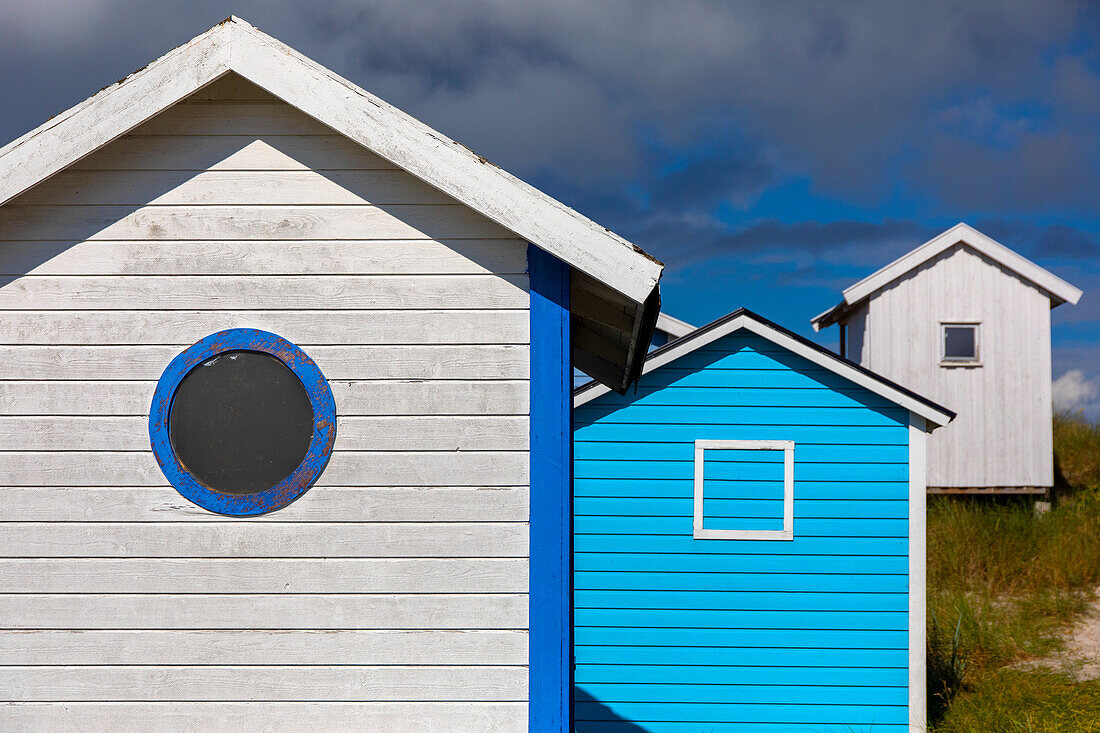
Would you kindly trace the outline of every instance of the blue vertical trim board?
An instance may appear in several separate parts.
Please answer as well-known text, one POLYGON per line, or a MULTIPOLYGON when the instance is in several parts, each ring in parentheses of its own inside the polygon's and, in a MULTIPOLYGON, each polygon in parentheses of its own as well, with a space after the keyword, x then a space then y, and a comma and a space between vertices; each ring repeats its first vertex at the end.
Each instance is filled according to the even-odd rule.
POLYGON ((330 457, 336 434, 336 416, 334 399, 326 378, 312 359, 296 345, 273 333, 255 329, 229 329, 207 336, 178 354, 167 366, 158 382, 150 408, 149 433, 152 450, 164 475, 182 496, 211 512, 234 516, 254 516, 283 508, 303 495, 321 475, 330 457), (314 432, 302 462, 288 477, 275 486, 263 491, 240 495, 217 492, 201 484, 181 463, 172 448, 169 433, 169 419, 173 397, 184 377, 200 364, 222 353, 239 350, 266 353, 282 361, 301 381, 310 400, 314 418, 314 432))
POLYGON ((572 506, 571 366, 569 297, 570 273, 569 266, 534 245, 528 245, 528 264, 530 287, 530 516, 529 637, 529 730, 533 733, 559 733, 570 730, 572 690, 572 506))

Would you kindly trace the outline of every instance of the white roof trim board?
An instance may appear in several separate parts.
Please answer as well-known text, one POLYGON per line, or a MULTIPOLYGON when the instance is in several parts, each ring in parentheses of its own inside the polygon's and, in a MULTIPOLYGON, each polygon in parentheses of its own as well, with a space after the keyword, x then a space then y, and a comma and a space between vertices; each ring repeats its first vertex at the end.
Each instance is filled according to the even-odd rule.
MULTIPOLYGON (((741 330, 749 331, 798 355, 825 369, 893 402, 925 420, 928 431, 947 424, 955 417, 955 413, 867 369, 842 358, 830 351, 746 309, 740 309, 652 352, 643 367, 642 373, 647 374, 728 335, 741 330)), ((591 382, 574 390, 574 407, 578 407, 610 391, 605 385, 591 382)))
POLYGON ((1077 304, 1083 292, 1077 288, 965 223, 959 223, 843 291, 843 302, 812 318, 812 324, 816 330, 829 326, 843 316, 846 311, 878 290, 932 259, 956 244, 965 244, 1049 294, 1055 307, 1063 303, 1077 304))
POLYGON ((656 287, 663 265, 624 239, 509 174, 460 145, 234 16, 204 33, 0 149, 0 205, 98 149, 228 72, 236 73, 433 186, 491 220, 638 303, 643 303, 656 287))
POLYGON ((663 332, 674 338, 678 338, 689 333, 695 329, 695 327, 681 320, 662 312, 659 314, 656 326, 656 330, 663 332))

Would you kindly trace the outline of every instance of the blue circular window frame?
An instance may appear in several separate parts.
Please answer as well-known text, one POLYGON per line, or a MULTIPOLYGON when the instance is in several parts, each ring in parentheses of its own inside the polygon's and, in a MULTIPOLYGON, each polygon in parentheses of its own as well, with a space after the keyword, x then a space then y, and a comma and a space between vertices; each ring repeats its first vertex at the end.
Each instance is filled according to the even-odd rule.
POLYGON ((334 398, 326 378, 312 359, 299 347, 276 334, 256 329, 239 328, 221 331, 205 337, 183 351, 170 362, 159 379, 150 408, 149 431, 152 450, 165 477, 180 494, 200 507, 219 514, 231 516, 254 516, 281 509, 302 496, 317 480, 328 463, 336 436, 336 414, 334 398), (172 402, 182 379, 198 365, 225 352, 242 350, 269 354, 284 363, 300 380, 311 403, 314 417, 314 429, 306 454, 295 470, 277 485, 263 491, 240 495, 217 492, 199 483, 180 462, 171 445, 168 426, 172 402))

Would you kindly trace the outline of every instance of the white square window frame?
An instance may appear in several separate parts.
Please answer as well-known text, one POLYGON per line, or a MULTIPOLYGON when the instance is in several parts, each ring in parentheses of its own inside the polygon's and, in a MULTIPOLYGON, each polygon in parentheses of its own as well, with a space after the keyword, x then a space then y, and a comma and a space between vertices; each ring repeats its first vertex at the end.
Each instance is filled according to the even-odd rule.
POLYGON ((982 366, 981 322, 976 320, 959 320, 955 321, 940 321, 940 342, 939 346, 940 356, 940 366, 945 367, 978 367, 982 366), (968 327, 974 330, 974 345, 975 357, 970 359, 958 358, 949 358, 946 354, 946 331, 947 327, 968 327))
POLYGON ((770 540, 781 541, 793 541, 793 472, 795 443, 791 441, 775 440, 725 440, 703 439, 695 441, 694 464, 694 504, 693 537, 699 539, 770 540), (784 457, 783 529, 775 530, 708 529, 704 527, 704 475, 705 455, 707 450, 750 450, 783 451, 784 457))

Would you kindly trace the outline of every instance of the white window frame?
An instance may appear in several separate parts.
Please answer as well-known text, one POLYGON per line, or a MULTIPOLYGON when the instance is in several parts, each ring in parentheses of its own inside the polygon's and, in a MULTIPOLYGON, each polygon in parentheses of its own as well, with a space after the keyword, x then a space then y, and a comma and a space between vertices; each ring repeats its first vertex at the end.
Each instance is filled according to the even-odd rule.
POLYGON ((784 541, 793 540, 793 472, 795 443, 791 441, 775 440, 707 440, 695 440, 694 467, 694 508, 693 535, 695 539, 777 540, 784 541), (764 450, 783 451, 784 458, 783 530, 706 529, 703 521, 705 452, 710 449, 719 450, 764 450))
POLYGON ((968 367, 981 366, 982 345, 981 340, 981 321, 940 321, 940 344, 941 366, 950 367, 968 367), (974 348, 975 356, 971 358, 948 357, 946 353, 946 331, 948 327, 968 327, 974 330, 974 348))

